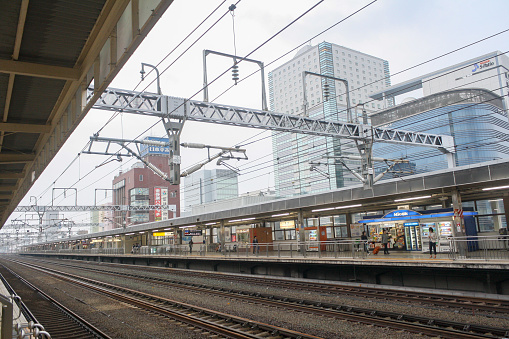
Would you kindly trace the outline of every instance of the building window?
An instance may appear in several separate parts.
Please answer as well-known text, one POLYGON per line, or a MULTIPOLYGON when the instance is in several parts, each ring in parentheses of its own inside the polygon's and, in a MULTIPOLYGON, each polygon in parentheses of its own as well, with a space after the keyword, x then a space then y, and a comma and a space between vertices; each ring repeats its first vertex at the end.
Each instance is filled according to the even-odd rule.
POLYGON ((143 175, 139 175, 139 181, 143 181, 143 175))
MULTIPOLYGON (((507 228, 507 221, 505 215, 505 211, 503 203, 503 199, 493 199, 489 200, 481 200, 475 201, 476 209, 478 213, 477 219, 478 231, 481 232, 497 232, 501 228, 507 228)), ((471 203, 463 203, 463 207, 469 207, 473 204, 471 203)))

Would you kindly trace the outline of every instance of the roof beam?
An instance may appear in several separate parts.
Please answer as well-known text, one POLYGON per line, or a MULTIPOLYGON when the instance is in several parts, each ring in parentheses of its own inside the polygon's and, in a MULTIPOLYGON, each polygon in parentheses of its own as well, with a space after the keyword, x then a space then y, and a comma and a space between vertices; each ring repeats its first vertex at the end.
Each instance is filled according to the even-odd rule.
POLYGON ((16 190, 17 186, 13 185, 8 185, 4 186, 0 185, 0 192, 10 192, 16 190))
POLYGON ((9 123, 0 123, 0 131, 7 132, 33 133, 48 133, 52 130, 50 125, 36 124, 29 124, 9 123))
POLYGON ((19 173, 11 172, 0 172, 0 179, 21 179, 25 177, 24 173, 20 172, 19 173))
POLYGON ((35 155, 33 154, 0 154, 0 163, 24 163, 31 162, 35 160, 35 155))
POLYGON ((9 60, 0 60, 0 73, 4 73, 38 77, 57 79, 77 81, 80 76, 80 71, 79 69, 56 66, 47 65, 25 62, 9 60))

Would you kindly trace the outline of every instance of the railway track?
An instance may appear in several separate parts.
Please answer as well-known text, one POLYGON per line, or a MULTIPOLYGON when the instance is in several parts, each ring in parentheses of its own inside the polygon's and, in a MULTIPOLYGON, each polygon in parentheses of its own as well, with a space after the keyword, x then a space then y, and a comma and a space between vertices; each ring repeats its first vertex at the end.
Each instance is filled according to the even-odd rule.
POLYGON ((112 339, 107 335, 93 325, 82 318, 17 274, 4 266, 0 264, 0 273, 8 284, 9 292, 18 295, 26 306, 23 310, 26 320, 42 326, 36 326, 37 330, 35 332, 36 338, 41 332, 47 332, 52 338, 56 339, 60 338, 65 339, 75 338, 86 339, 95 339, 99 338, 104 339, 112 339))
MULTIPOLYGON (((168 268, 159 268, 137 267, 138 270, 161 273, 161 269, 173 271, 177 272, 181 275, 196 277, 215 278, 261 286, 269 286, 293 290, 303 290, 336 295, 343 295, 359 297, 372 298, 384 300, 395 300, 399 302, 406 302, 412 304, 416 303, 475 311, 476 312, 485 312, 504 315, 509 315, 509 300, 495 299, 467 296, 437 294, 436 292, 431 293, 412 291, 397 291, 393 289, 389 289, 361 286, 358 287, 350 285, 332 284, 313 282, 302 282, 298 281, 264 277, 264 278, 207 272, 195 272, 187 270, 168 268)), ((103 263, 100 264, 115 267, 128 268, 130 265, 103 263)), ((53 264, 57 263, 37 259, 38 262, 47 262, 53 264)), ((97 262, 92 270, 98 271, 97 262)), ((59 263, 61 265, 71 265, 67 264, 59 263)))
POLYGON ((193 328, 200 329, 204 336, 219 336, 223 338, 256 338, 279 339, 317 339, 318 337, 263 323, 188 304, 175 301, 150 294, 70 274, 47 268, 41 268, 31 264, 16 262, 18 264, 52 276, 56 278, 102 294, 125 303, 155 314, 173 319, 193 328))
MULTIPOLYGON (((494 338, 507 337, 509 333, 507 329, 460 323, 391 312, 326 303, 320 303, 308 300, 288 298, 268 294, 254 293, 222 288, 212 288, 208 286, 182 283, 160 278, 148 278, 138 274, 116 273, 100 269, 92 269, 97 273, 120 276, 145 282, 178 288, 201 293, 209 293, 229 298, 233 298, 256 304, 288 309, 306 313, 352 321, 384 327, 446 338, 494 338)), ((77 266, 65 264, 74 268, 77 266)), ((74 276, 66 273, 62 273, 66 275, 74 276)), ((104 284, 110 288, 109 284, 104 284)))

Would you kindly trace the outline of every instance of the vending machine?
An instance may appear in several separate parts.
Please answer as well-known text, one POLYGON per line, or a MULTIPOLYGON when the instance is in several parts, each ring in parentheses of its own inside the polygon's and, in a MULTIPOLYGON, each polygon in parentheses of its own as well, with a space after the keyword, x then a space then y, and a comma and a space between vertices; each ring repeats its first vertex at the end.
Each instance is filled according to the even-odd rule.
POLYGON ((423 252, 429 251, 429 228, 432 227, 437 236, 437 252, 446 252, 450 249, 448 237, 452 236, 452 223, 447 221, 442 222, 434 223, 421 223, 422 239, 422 248, 423 252))
MULTIPOLYGON (((429 251, 429 228, 431 227, 436 232, 437 232, 435 223, 421 223, 420 228, 421 226, 422 238, 421 236, 422 242, 422 251, 425 252, 429 251)), ((438 237, 438 232, 437 235, 438 237)), ((437 249, 438 251, 438 246, 437 249)))
POLYGON ((305 230, 306 234, 307 251, 318 251, 319 247, 318 248, 319 241, 318 236, 318 232, 315 227, 315 229, 311 229, 305 230))
POLYGON ((421 249, 421 236, 420 227, 418 222, 407 222, 409 223, 404 223, 403 225, 405 229, 405 238, 406 246, 407 250, 414 251, 422 250, 421 249))
POLYGON ((439 238, 437 246, 437 251, 444 252, 448 252, 450 249, 450 244, 448 238, 453 236, 452 235, 452 223, 447 221, 443 221, 445 222, 439 222, 438 225, 438 234, 439 238))

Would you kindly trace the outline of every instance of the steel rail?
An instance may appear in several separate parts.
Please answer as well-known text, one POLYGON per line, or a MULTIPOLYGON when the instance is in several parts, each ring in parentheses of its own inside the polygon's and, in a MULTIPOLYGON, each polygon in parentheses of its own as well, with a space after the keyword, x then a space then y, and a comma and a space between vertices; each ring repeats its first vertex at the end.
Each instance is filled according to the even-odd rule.
MULTIPOLYGON (((431 335, 438 335, 448 338, 471 338, 476 337, 495 338, 499 336, 507 336, 509 331, 505 329, 440 320, 426 317, 407 315, 398 313, 333 304, 271 295, 271 294, 254 293, 222 288, 217 288, 201 285, 176 282, 165 279, 145 277, 138 274, 121 273, 87 268, 88 270, 108 275, 121 276, 142 281, 189 290, 197 292, 219 295, 228 298, 234 298, 253 303, 294 310, 296 311, 369 324, 374 324, 395 329, 402 329, 416 333, 425 333, 431 335), (493 333, 498 336, 484 335, 487 333, 493 333)), ((84 267, 50 262, 49 264, 82 269, 84 267)))
MULTIPOLYGON (((77 325, 76 328, 70 327, 65 327, 65 331, 76 331, 78 328, 90 333, 91 337, 105 339, 113 339, 111 337, 83 318, 46 293, 12 270, 4 265, 0 264, 2 266, 21 282, 27 286, 27 287, 36 292, 44 299, 55 306, 66 318, 72 321, 77 325)), ((23 314, 36 323, 39 323, 37 319, 30 309, 26 304, 22 303, 24 309, 23 314)), ((58 337, 62 335, 61 331, 62 326, 58 326, 60 331, 54 330, 56 331, 51 330, 51 326, 46 323, 41 323, 52 336, 58 337)), ((50 311, 45 304, 46 312, 50 312, 50 311)), ((63 325, 60 322, 59 325, 63 325)))
POLYGON ((281 338, 320 339, 318 337, 279 327, 247 319, 176 301, 142 292, 63 272, 52 269, 46 267, 40 268, 35 265, 13 260, 9 260, 18 264, 50 275, 57 278, 106 295, 115 299, 161 315, 169 317, 198 328, 230 338, 260 338, 260 333, 271 334, 278 334, 281 338), (185 311, 184 312, 175 310, 168 309, 168 305, 185 311), (163 306, 154 305, 155 302, 162 304, 163 306), (195 313, 195 316, 188 314, 191 312, 195 313), (219 321, 225 322, 221 325, 219 321), (239 325, 239 328, 233 328, 239 325))
MULTIPOLYGON (((319 292, 334 293, 344 295, 359 296, 368 298, 389 299, 410 302, 418 302, 423 304, 438 305, 470 310, 491 312, 501 314, 509 314, 509 301, 477 297, 461 296, 448 296, 434 293, 418 292, 401 292, 390 289, 367 287, 355 287, 337 284, 332 284, 311 282, 286 281, 279 279, 263 278, 228 275, 228 279, 248 282, 246 283, 265 285, 269 284, 275 287, 281 287, 299 290, 305 289, 319 292)), ((163 268, 166 270, 173 270, 177 271, 181 274, 195 276, 218 277, 225 278, 224 274, 204 272, 191 272, 188 270, 182 270, 174 268, 163 268)), ((106 265, 114 267, 128 267, 131 265, 127 265, 103 262, 102 265, 106 265)), ((154 268, 147 267, 142 270, 149 271, 154 271, 154 268)), ((37 259, 31 259, 40 262, 45 260, 37 259)), ((86 265, 90 263, 82 262, 86 265)), ((156 268, 157 271, 162 268, 156 268)))

